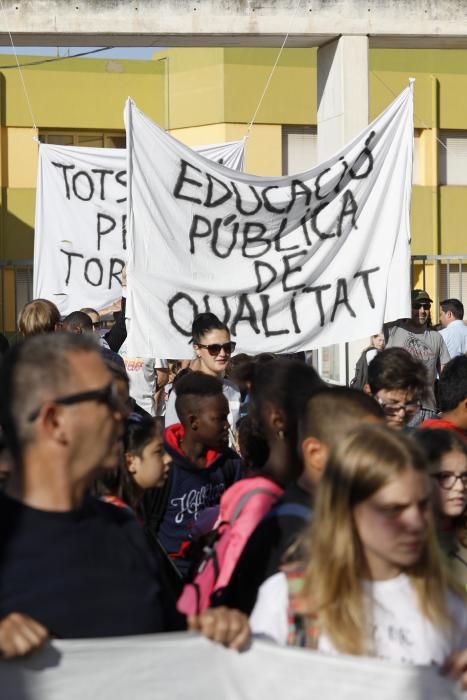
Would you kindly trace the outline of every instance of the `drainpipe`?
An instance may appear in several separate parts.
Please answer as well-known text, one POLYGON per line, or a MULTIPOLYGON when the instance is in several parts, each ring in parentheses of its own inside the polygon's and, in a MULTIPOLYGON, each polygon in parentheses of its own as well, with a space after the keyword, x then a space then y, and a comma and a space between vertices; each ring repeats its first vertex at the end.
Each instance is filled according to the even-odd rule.
MULTIPOLYGON (((441 246, 440 242, 441 234, 441 226, 440 199, 441 197, 439 179, 439 147, 440 105, 440 88, 439 81, 433 74, 431 77, 431 91, 432 125, 433 130, 432 141, 432 185, 434 188, 432 200, 432 219, 433 223, 432 236, 432 243, 433 255, 440 255, 441 251, 441 246)), ((434 289, 435 315, 437 320, 438 315, 439 289, 439 262, 435 260, 434 289)))

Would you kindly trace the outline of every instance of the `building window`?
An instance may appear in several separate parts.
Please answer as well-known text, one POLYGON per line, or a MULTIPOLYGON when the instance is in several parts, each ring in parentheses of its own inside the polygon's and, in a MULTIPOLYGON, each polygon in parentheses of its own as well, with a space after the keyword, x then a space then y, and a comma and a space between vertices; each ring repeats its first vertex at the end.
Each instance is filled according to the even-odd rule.
POLYGON ((319 373, 323 380, 333 383, 341 383, 341 346, 336 344, 331 346, 320 348, 318 352, 319 361, 318 361, 319 373))
POLYGON ((85 131, 77 132, 69 131, 41 130, 39 136, 39 140, 43 143, 51 145, 57 145, 105 148, 117 148, 124 149, 126 145, 125 131, 117 132, 103 132, 85 131))
POLYGON ((467 185, 467 131, 442 130, 439 135, 440 142, 438 147, 439 149, 439 180, 441 185, 467 185))
POLYGON ((17 318, 21 310, 25 304, 32 300, 33 296, 33 271, 32 267, 27 267, 15 268, 15 296, 16 318, 17 318))
POLYGON ((462 301, 465 307, 467 304, 467 267, 466 258, 464 257, 461 259, 454 260, 447 262, 443 262, 440 266, 440 274, 439 301, 449 298, 456 298, 462 301))
POLYGON ((301 173, 310 170, 318 164, 317 138, 317 128, 314 126, 283 126, 282 131, 282 152, 283 174, 285 175, 301 173))

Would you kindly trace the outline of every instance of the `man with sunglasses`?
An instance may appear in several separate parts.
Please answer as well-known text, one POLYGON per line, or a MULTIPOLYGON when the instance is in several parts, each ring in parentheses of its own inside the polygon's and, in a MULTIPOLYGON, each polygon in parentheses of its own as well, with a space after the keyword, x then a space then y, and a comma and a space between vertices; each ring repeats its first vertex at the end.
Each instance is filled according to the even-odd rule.
POLYGON ((431 328, 430 312, 432 301, 427 292, 421 289, 415 289, 411 291, 412 309, 411 319, 401 319, 392 324, 388 324, 385 328, 386 342, 386 348, 400 347, 406 350, 416 359, 420 360, 427 370, 428 380, 426 389, 422 397, 420 410, 412 418, 410 425, 415 426, 421 423, 424 419, 435 417, 437 410, 434 388, 437 375, 441 372, 443 367, 450 359, 450 355, 442 337, 437 331, 431 328))
MULTIPOLYGON (((93 337, 87 334, 60 333, 38 336, 14 347, 4 359, 0 371, 0 422, 13 460, 13 468, 4 493, 0 493, 0 655, 18 656, 40 646, 48 635, 59 638, 81 638, 116 636, 164 631, 183 627, 186 623, 176 613, 173 599, 165 581, 161 563, 147 546, 141 526, 133 515, 91 497, 89 489, 99 471, 116 467, 121 451, 122 424, 126 411, 93 337)), ((247 626, 239 613, 224 610, 189 622, 207 635, 233 646, 244 643, 247 626)))

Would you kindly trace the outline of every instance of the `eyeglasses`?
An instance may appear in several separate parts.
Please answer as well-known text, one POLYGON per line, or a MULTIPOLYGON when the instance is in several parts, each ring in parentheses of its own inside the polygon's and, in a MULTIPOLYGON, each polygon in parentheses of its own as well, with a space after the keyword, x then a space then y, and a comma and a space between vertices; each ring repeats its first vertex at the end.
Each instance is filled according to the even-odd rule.
POLYGON ((384 413, 389 416, 393 416, 403 410, 406 415, 413 415, 420 409, 421 405, 419 402, 397 403, 396 404, 386 403, 380 398, 376 398, 377 401, 382 408, 384 413))
POLYGON ((444 471, 434 473, 430 475, 437 480, 441 488, 448 490, 454 487, 458 480, 460 480, 464 488, 467 488, 467 472, 463 472, 462 474, 455 474, 454 472, 444 471))
POLYGON ((237 344, 233 341, 222 344, 213 343, 215 344, 204 345, 197 342, 197 347, 207 349, 208 353, 213 357, 218 355, 221 353, 222 349, 226 355, 231 355, 234 351, 237 344))
POLYGON ((431 303, 427 303, 429 302, 425 303, 414 303, 413 302, 412 307, 414 310, 418 310, 423 309, 429 311, 431 308, 431 303))
MULTIPOLYGON (((84 402, 93 401, 107 405, 113 411, 124 411, 124 405, 118 393, 118 390, 115 384, 112 382, 100 389, 83 392, 62 397, 53 400, 52 403, 60 405, 71 405, 84 402)), ((42 407, 40 407, 28 416, 28 421, 31 422, 35 421, 39 415, 42 407)))

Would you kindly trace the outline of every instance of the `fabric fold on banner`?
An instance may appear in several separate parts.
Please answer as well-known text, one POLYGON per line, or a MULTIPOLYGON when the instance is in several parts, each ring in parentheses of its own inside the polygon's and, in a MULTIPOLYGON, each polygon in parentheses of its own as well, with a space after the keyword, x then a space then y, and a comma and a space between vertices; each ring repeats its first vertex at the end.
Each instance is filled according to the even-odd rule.
POLYGON ((183 358, 190 355, 191 322, 197 313, 211 310, 229 325, 239 352, 296 352, 358 339, 380 331, 383 323, 410 315, 410 233, 409 224, 413 139, 413 89, 409 85, 379 117, 329 160, 305 173, 283 177, 259 177, 233 171, 194 153, 160 129, 129 100, 125 112, 131 193, 129 227, 131 242, 128 267, 128 315, 132 318, 128 341, 131 354, 183 358))
MULTIPOLYGON (((63 316, 82 307, 104 308, 121 296, 121 273, 127 258, 127 164, 126 149, 77 147, 40 144, 36 197, 33 298, 47 298, 56 304, 63 316)), ((234 169, 243 169, 245 144, 244 140, 194 147, 206 157, 234 169)))
POLYGON ((444 679, 436 668, 394 664, 376 659, 352 657, 332 657, 302 649, 282 648, 257 640, 251 649, 241 654, 211 643, 204 639, 186 634, 172 634, 99 640, 55 641, 45 649, 23 660, 0 662, 0 686, 4 700, 79 700, 97 697, 101 700, 152 700, 156 698, 167 700, 205 700, 209 698, 224 700, 266 700, 270 698, 337 700, 455 700, 464 697, 451 680, 444 679))

